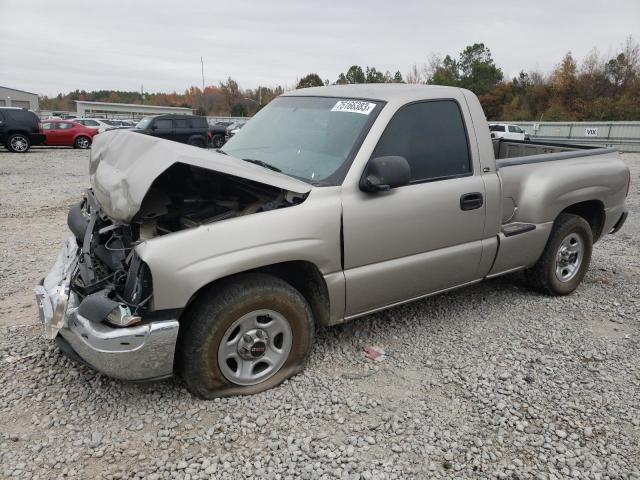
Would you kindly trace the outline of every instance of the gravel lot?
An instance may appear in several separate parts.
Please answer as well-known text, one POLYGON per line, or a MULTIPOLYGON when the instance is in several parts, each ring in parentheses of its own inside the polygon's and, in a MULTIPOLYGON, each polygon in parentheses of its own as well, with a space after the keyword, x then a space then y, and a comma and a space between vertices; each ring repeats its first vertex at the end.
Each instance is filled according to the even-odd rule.
POLYGON ((548 298, 529 291, 517 274, 384 312, 320 332, 305 373, 275 389, 256 396, 206 402, 192 397, 177 380, 145 385, 120 383, 66 360, 50 342, 41 339, 32 287, 47 270, 66 235, 66 210, 88 182, 88 152, 69 150, 35 149, 24 156, 0 151, 0 476, 4 478, 320 478, 640 478, 640 155, 625 155, 635 183, 627 203, 631 213, 624 230, 597 243, 589 273, 579 291, 567 298, 548 298), (388 352, 382 363, 365 360, 362 347, 377 344, 388 352))

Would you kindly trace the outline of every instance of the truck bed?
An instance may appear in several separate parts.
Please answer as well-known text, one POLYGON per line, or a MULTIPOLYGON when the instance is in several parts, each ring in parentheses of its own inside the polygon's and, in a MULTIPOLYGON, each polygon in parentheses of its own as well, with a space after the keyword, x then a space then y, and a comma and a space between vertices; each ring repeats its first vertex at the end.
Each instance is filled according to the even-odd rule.
POLYGON ((553 161, 585 156, 598 155, 612 152, 616 149, 581 145, 562 144, 512 140, 494 139, 493 145, 497 168, 513 165, 518 165, 553 161))

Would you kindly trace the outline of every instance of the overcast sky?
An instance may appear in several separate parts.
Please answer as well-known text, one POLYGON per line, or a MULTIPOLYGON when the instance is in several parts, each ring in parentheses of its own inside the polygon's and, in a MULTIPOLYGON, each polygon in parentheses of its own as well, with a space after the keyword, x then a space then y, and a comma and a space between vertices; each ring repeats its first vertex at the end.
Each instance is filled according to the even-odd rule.
POLYGON ((353 64, 406 73, 414 63, 423 64, 432 53, 456 55, 467 45, 482 41, 490 48, 496 62, 509 77, 523 69, 549 71, 569 49, 580 60, 595 46, 604 54, 615 52, 630 34, 640 41, 640 0, 531 0, 511 2, 482 0, 412 1, 397 0, 253 1, 231 0, 208 1, 74 0, 0 0, 0 85, 50 95, 77 89, 92 90, 102 89, 139 90, 142 83, 148 92, 183 91, 191 85, 201 85, 200 55, 204 57, 205 84, 215 84, 231 75, 244 88, 280 85, 294 86, 296 79, 312 71, 331 81, 353 64))

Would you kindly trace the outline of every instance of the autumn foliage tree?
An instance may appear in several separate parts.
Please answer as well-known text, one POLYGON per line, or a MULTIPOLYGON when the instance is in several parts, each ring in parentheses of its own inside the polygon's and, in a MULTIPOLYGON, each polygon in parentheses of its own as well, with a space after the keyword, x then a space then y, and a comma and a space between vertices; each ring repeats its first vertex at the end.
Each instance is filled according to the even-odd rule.
MULTIPOLYGON (((489 119, 521 121, 528 120, 640 120, 640 45, 630 36, 620 50, 611 56, 603 56, 595 49, 579 63, 569 51, 547 75, 537 71, 522 71, 510 80, 505 80, 502 69, 497 65, 488 46, 478 42, 468 46, 457 55, 433 56, 423 65, 414 64, 404 77, 398 70, 395 74, 369 66, 352 65, 337 77, 335 84, 386 83, 421 83, 464 87, 477 94, 489 119)), ((188 107, 209 115, 252 115, 287 89, 283 86, 242 89, 235 79, 230 77, 215 86, 206 86, 204 90, 194 86, 181 93, 148 93, 108 90, 92 91, 78 90, 53 97, 43 97, 40 102, 41 109, 75 111, 75 100, 89 100, 106 102, 188 107)), ((297 82, 296 89, 328 84, 318 73, 308 73, 297 82)))

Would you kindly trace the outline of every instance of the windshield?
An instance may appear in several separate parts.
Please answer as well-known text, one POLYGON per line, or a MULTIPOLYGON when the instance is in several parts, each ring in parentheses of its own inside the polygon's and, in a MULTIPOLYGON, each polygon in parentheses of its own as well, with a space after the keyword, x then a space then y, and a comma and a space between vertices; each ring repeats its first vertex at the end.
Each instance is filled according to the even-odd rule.
POLYGON ((140 129, 147 129, 153 119, 153 117, 143 117, 138 123, 135 128, 140 129))
POLYGON ((350 100, 328 97, 280 97, 271 102, 229 140, 221 150, 225 153, 281 172, 314 184, 339 184, 346 173, 351 152, 363 136, 379 111, 380 103, 360 100, 350 100))

